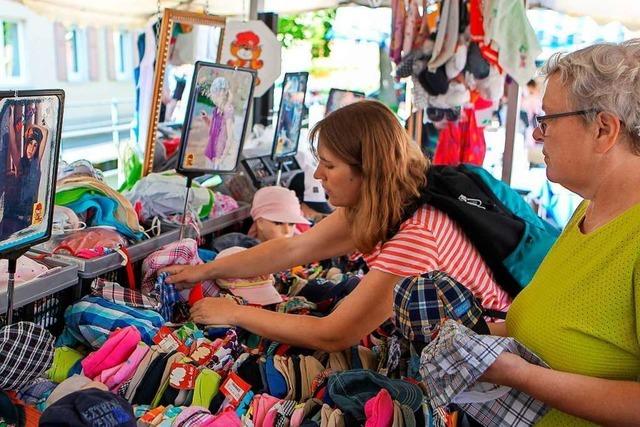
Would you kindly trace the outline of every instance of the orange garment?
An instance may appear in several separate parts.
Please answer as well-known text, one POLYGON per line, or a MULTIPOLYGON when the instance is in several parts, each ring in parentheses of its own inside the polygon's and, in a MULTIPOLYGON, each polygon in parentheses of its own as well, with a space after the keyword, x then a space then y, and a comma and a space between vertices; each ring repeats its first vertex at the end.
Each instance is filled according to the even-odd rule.
POLYGON ((20 407, 24 411, 25 417, 25 427, 38 427, 41 415, 41 413, 34 407, 26 404, 19 399, 18 398, 16 393, 12 391, 7 391, 6 393, 10 399, 13 404, 20 407))

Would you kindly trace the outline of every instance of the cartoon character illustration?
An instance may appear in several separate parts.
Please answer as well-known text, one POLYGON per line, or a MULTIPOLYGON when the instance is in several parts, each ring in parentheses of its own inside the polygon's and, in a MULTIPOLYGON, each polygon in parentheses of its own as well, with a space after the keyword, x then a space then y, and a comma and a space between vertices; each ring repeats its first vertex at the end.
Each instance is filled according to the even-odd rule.
POLYGON ((223 77, 217 77, 212 81, 208 95, 214 105, 211 116, 207 115, 203 110, 201 113, 201 119, 210 127, 209 132, 209 139, 204 153, 206 157, 213 161, 215 169, 220 167, 223 159, 226 155, 232 145, 229 141, 233 141, 234 137, 233 132, 233 117, 234 111, 230 85, 227 79, 223 77))
POLYGON ((41 224, 43 220, 44 210, 43 204, 41 202, 37 202, 34 206, 33 208, 32 219, 32 225, 37 225, 41 224))
MULTIPOLYGON (((235 41, 231 42, 230 49, 231 55, 236 58, 227 61, 227 65, 238 67, 245 67, 257 70, 261 69, 265 63, 260 58, 262 52, 262 48, 259 36, 252 31, 244 31, 236 34, 235 41)), ((257 77, 256 81, 256 85, 260 85, 260 81, 257 77)))

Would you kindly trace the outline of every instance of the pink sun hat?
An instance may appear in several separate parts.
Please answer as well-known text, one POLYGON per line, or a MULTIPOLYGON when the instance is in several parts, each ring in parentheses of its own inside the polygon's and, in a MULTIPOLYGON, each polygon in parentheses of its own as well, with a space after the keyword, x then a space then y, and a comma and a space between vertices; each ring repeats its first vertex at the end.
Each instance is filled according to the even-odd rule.
POLYGON ((270 186, 259 189, 254 195, 251 211, 251 215, 254 221, 261 218, 276 222, 299 224, 309 224, 309 221, 302 215, 299 201, 295 194, 295 192, 286 188, 278 186, 270 186))
MULTIPOLYGON (((232 279, 217 279, 216 282, 220 288, 228 290, 234 295, 244 298, 248 303, 263 306, 282 302, 282 298, 273 285, 274 281, 273 275, 266 275, 252 278, 232 279)), ((217 258, 221 258, 246 250, 245 248, 235 246, 224 250, 219 253, 217 258)))

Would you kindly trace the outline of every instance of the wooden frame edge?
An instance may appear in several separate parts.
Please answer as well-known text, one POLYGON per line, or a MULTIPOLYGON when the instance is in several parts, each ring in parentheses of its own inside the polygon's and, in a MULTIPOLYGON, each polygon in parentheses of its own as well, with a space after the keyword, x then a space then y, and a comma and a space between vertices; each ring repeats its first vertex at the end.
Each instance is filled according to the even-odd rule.
POLYGON ((205 25, 209 26, 220 27, 220 39, 216 61, 219 60, 222 50, 222 46, 224 39, 224 31, 226 24, 226 18, 221 16, 200 13, 173 9, 164 9, 161 27, 156 50, 156 60, 154 70, 154 80, 149 121, 146 138, 142 176, 145 176, 152 172, 155 152, 155 136, 159 120, 161 105, 160 95, 164 79, 169 50, 170 31, 172 31, 174 22, 196 25, 205 25))

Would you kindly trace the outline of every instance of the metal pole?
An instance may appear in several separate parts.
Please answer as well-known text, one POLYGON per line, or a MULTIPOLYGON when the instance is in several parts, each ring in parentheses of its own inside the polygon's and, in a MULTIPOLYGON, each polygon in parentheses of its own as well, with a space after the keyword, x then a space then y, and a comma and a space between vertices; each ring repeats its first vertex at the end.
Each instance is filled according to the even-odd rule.
POLYGON ((505 183, 510 184, 512 175, 514 151, 515 137, 517 130, 517 121, 519 117, 519 103, 520 99, 519 92, 519 85, 512 79, 507 88, 507 114, 505 130, 505 143, 503 156, 502 175, 502 179, 505 183))
POLYGON ((186 221, 187 216, 188 212, 188 205, 190 193, 192 182, 192 176, 188 175, 186 185, 187 188, 184 207, 183 210, 183 214, 181 222, 179 238, 181 240, 184 238, 186 221))
POLYGON ((280 161, 277 173, 276 179, 275 186, 280 186, 283 168, 284 166, 284 160, 280 161))
POLYGON ((11 258, 8 261, 8 273, 7 296, 7 306, 6 325, 9 325, 13 323, 13 315, 14 297, 15 279, 15 275, 17 264, 17 259, 11 258))
POLYGON ((187 185, 187 189, 183 211, 183 214, 181 222, 179 238, 181 240, 184 238, 186 222, 186 218, 188 213, 188 204, 191 186, 191 182, 190 181, 187 185))
POLYGON ((117 127, 118 125, 119 119, 118 106, 118 102, 116 98, 112 98, 111 105, 111 116, 112 132, 112 136, 113 142, 116 147, 119 145, 119 131, 117 127))
MULTIPOLYGON (((503 155, 502 179, 505 183, 510 184, 512 175, 515 138, 519 116, 520 106, 519 85, 512 79, 507 88, 507 116, 505 130, 505 145, 503 155)), ((528 0, 523 0, 525 9, 528 9, 528 0)))
POLYGON ((119 120, 118 107, 118 102, 116 98, 112 98, 110 107, 111 117, 112 141, 113 145, 117 151, 117 156, 118 162, 123 159, 123 164, 117 166, 117 182, 119 186, 123 184, 125 179, 125 175, 124 171, 125 167, 124 157, 120 149, 119 133, 118 124, 119 120))
MULTIPOLYGON (((264 10, 264 0, 249 0, 249 4, 248 19, 251 20, 258 20, 258 12, 264 10)), ((253 105, 257 98, 253 98, 253 102, 248 111, 249 116, 248 121, 251 125, 251 129, 249 129, 250 132, 253 128, 255 111, 253 105)), ((243 19, 247 19, 247 16, 243 16, 243 19)), ((245 0, 242 0, 245 5, 245 0)))
POLYGON ((264 10, 264 0, 249 0, 249 17, 248 15, 249 20, 257 20, 258 16, 258 12, 260 12, 264 10))

